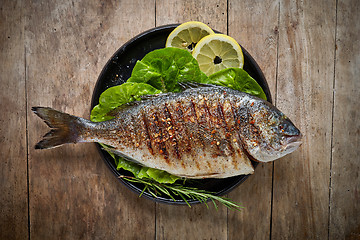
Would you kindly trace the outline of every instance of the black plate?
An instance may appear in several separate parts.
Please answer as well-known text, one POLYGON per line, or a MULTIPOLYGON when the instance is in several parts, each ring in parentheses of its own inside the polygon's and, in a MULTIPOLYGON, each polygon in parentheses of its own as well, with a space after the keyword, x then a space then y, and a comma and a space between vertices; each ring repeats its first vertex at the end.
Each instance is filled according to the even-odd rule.
MULTIPOLYGON (((129 41, 119 48, 107 63, 103 69, 97 81, 92 98, 91 109, 97 104, 101 93, 110 87, 122 84, 130 77, 133 68, 137 60, 140 60, 149 52, 156 49, 164 48, 166 40, 171 31, 178 25, 174 24, 154 28, 140 34, 129 41)), ((207 179, 190 181, 187 185, 214 192, 218 195, 224 195, 246 180, 247 176, 241 175, 224 179, 207 179)), ((244 58, 244 68, 260 85, 263 88, 269 102, 271 102, 271 95, 265 78, 261 70, 255 61, 246 50, 242 47, 244 58)), ((102 158, 116 177, 123 175, 132 175, 128 171, 122 170, 117 171, 113 158, 97 144, 97 147, 102 158)), ((176 204, 187 204, 180 198, 175 201, 167 197, 160 197, 156 198, 146 192, 142 195, 150 199, 158 202, 176 204)), ((129 182, 122 179, 118 178, 125 185, 138 194, 140 194, 143 188, 143 185, 129 182)), ((198 203, 197 200, 188 199, 188 203, 198 203)), ((253 162, 254 168, 258 164, 253 162)))

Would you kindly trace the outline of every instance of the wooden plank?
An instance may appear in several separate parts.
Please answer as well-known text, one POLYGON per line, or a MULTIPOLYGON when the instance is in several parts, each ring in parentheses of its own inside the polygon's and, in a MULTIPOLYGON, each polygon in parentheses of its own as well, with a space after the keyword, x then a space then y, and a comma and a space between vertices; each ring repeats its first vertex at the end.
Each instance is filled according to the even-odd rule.
MULTIPOLYGON (((235 38, 252 55, 259 65, 267 79, 274 102, 276 98, 276 81, 277 59, 278 27, 279 1, 264 1, 260 0, 256 1, 229 1, 229 35, 235 38)), ((270 231, 271 203, 272 181, 272 175, 273 163, 267 164, 260 164, 257 168, 253 176, 251 176, 242 184, 236 189, 229 194, 230 198, 241 203, 245 208, 241 213, 229 211, 229 239, 269 239, 270 231)))
POLYGON ((154 1, 108 1, 104 2, 94 1, 35 1, 27 5, 26 50, 28 96, 30 187, 30 211, 31 239, 51 239, 55 236, 60 239, 113 239, 125 236, 129 239, 155 239, 155 203, 139 197, 117 181, 100 158, 94 144, 85 144, 69 145, 49 150, 35 150, 33 146, 48 129, 30 110, 31 106, 49 106, 82 117, 89 117, 91 96, 99 73, 107 61, 122 44, 133 36, 147 29, 154 27, 154 1))
MULTIPOLYGON (((157 204, 156 213, 156 239, 227 239, 227 211, 225 207, 220 207, 217 212, 212 206, 209 210, 203 205, 195 205, 190 209, 186 206, 177 206, 157 204)), ((215 29, 225 33, 227 32, 226 9, 226 1, 198 1, 194 0, 188 1, 174 1, 158 0, 156 3, 156 26, 174 23, 181 23, 192 20, 202 21, 215 29)))
POLYGON ((26 131, 25 65, 24 52, 24 30, 23 1, 19 0, 17 1, 1 1, 0 6, 0 109, 0 151, 1 155, 0 160, 0 227, 0 239, 28 239, 28 213, 27 168, 26 131))
POLYGON ((227 239, 227 212, 226 207, 220 206, 218 210, 213 207, 212 203, 209 203, 209 209, 203 204, 193 205, 191 209, 187 206, 180 206, 157 204, 156 213, 156 239, 227 239))
POLYGON ((360 91, 359 70, 360 62, 360 1, 349 1, 339 0, 337 6, 336 54, 335 73, 334 108, 332 158, 331 181, 330 216, 330 239, 360 239, 360 142, 360 116, 359 109, 360 91))
POLYGON ((334 57, 336 1, 294 1, 282 0, 280 4, 279 49, 277 89, 277 105, 300 129, 304 135, 302 147, 287 157, 274 163, 274 184, 273 195, 272 228, 271 239, 326 239, 328 235, 329 187, 330 156, 332 119, 332 89, 334 69, 334 57))
POLYGON ((178 1, 174 0, 157 0, 156 3, 156 25, 159 26, 167 24, 182 23, 189 21, 199 21, 204 23, 208 25, 212 28, 221 32, 227 33, 227 1, 223 0, 211 0, 207 1, 203 0, 199 1, 195 0, 187 0, 189 1, 182 0, 178 1))

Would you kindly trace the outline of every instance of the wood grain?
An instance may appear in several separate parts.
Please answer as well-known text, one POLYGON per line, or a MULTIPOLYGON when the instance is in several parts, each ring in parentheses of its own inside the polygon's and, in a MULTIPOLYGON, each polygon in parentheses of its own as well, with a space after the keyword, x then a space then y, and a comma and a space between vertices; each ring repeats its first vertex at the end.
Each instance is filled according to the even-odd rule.
MULTIPOLYGON (((92 92, 101 69, 116 50, 132 36, 154 26, 154 2, 141 2, 143 8, 139 8, 140 1, 109 1, 105 2, 89 1, 64 2, 60 1, 38 1, 27 5, 26 48, 28 110, 32 105, 48 106, 83 117, 89 117, 92 92), (126 9, 125 15, 122 9, 126 9)), ((32 147, 48 129, 29 109, 28 118, 29 124, 30 227, 30 235, 32 239, 51 239, 55 237, 61 239, 112 239, 124 236, 129 239, 155 239, 155 204, 139 197, 117 181, 101 159, 94 144, 81 144, 64 146, 49 150, 36 150, 32 147)))
POLYGON ((208 25, 212 28, 226 34, 227 32, 227 1, 223 0, 207 0, 209 1, 201 0, 182 0, 178 1, 174 0, 156 0, 156 25, 159 26, 161 25, 178 23, 180 24, 189 21, 199 21, 204 23, 208 25))
POLYGON ((359 102, 360 2, 355 0, 292 1, 288 0, 264 1, 211 0, 207 1, 144 0, 100 1, 93 0, 67 1, 52 0, 42 1, 5 0, 0 2, 0 157, 0 239, 248 239, 360 239, 360 233, 360 147, 359 102), (45 124, 30 111, 32 106, 48 106, 83 117, 89 118, 91 96, 98 76, 105 63, 121 45, 140 32, 160 25, 185 22, 191 20, 202 21, 215 29, 232 36, 250 52, 265 73, 276 105, 291 118, 304 134, 303 145, 296 152, 272 164, 260 164, 254 175, 228 195, 246 207, 242 212, 232 212, 221 206, 217 212, 211 204, 209 210, 203 204, 191 207, 157 204, 139 197, 117 181, 100 158, 93 144, 70 145, 45 151, 34 150, 34 146, 48 130, 45 124))
POLYGON ((331 179, 330 218, 330 239, 360 239, 360 151, 360 114, 359 110, 360 90, 360 83, 359 79, 360 73, 360 14, 360 1, 346 1, 340 0, 337 5, 336 52, 335 77, 334 106, 333 135, 331 179))
POLYGON ((157 204, 156 213, 156 239, 227 239, 227 209, 221 205, 217 211, 213 206, 212 203, 209 203, 209 209, 203 204, 194 205, 190 208, 187 206, 183 206, 163 205, 157 204))
MULTIPOLYGON (((156 233, 157 239, 227 239, 227 209, 222 207, 217 211, 212 207, 208 210, 205 205, 195 205, 190 209, 186 206, 176 206, 157 204, 156 213, 156 233)), ((174 23, 182 23, 188 21, 200 21, 219 31, 227 33, 226 10, 226 1, 162 1, 156 1, 156 22, 157 26, 174 23)))
POLYGON ((275 162, 273 196, 272 227, 271 239, 326 239, 328 235, 329 189, 329 182, 332 118, 332 90, 334 71, 334 58, 336 2, 326 0, 313 2, 291 1, 284 0, 280 2, 278 75, 277 90, 277 105, 300 129, 304 135, 302 146, 295 152, 281 160, 275 162))
MULTIPOLYGON (((264 1, 229 1, 229 35, 235 38, 252 55, 259 65, 263 72, 267 80, 274 102, 276 98, 276 81, 277 59, 278 27, 279 1, 264 1)), ((229 229, 229 239, 269 239, 270 233, 271 204, 272 182, 272 175, 273 163, 261 164, 257 167, 254 175, 249 177, 245 182, 229 194, 229 197, 235 201, 240 202, 245 208, 241 213, 229 211, 229 217, 228 221, 229 229), (258 219, 255 221, 249 221, 249 219, 258 219)))
POLYGON ((0 102, 0 154, 1 152, 0 162, 0 239, 28 239, 28 212, 27 169, 26 130, 26 112, 25 81, 24 48, 24 32, 23 1, 1 1, 0 6, 0 102))

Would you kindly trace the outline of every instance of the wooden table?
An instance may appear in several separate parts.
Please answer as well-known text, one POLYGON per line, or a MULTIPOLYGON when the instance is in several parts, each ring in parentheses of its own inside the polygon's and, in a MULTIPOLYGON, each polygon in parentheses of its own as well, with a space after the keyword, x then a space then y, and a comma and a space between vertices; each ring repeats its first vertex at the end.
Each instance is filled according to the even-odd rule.
POLYGON ((0 181, 0 239, 360 239, 360 233, 360 69, 360 0, 289 1, 285 0, 179 0, 148 0, 99 1, 91 0, 69 1, 47 1, 3 0, 0 4, 0 111, 0 181), (138 196, 119 183, 100 158, 94 144, 78 144, 45 151, 34 150, 34 145, 48 129, 30 110, 32 106, 48 106, 83 117, 89 117, 91 97, 98 75, 109 58, 126 41, 145 30, 161 25, 186 22, 190 20, 199 20, 220 31, 233 37, 248 50, 260 65, 268 81, 275 104, 299 126, 305 138, 301 148, 289 156, 271 163, 259 165, 254 175, 227 196, 246 207, 242 212, 233 212, 221 206, 217 212, 212 206, 196 205, 192 207, 158 204, 138 196))

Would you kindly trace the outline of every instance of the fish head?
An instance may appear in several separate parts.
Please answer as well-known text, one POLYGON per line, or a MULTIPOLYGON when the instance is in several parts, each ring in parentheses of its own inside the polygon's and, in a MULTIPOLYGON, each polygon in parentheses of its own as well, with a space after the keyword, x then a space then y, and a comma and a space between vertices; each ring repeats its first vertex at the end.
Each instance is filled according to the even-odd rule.
POLYGON ((295 151, 301 144, 302 135, 299 129, 294 125, 290 119, 275 107, 269 104, 265 104, 265 106, 259 108, 250 114, 251 118, 246 128, 243 128, 243 135, 245 130, 247 137, 245 137, 244 146, 248 153, 256 160, 262 162, 267 162, 275 160, 295 151))

